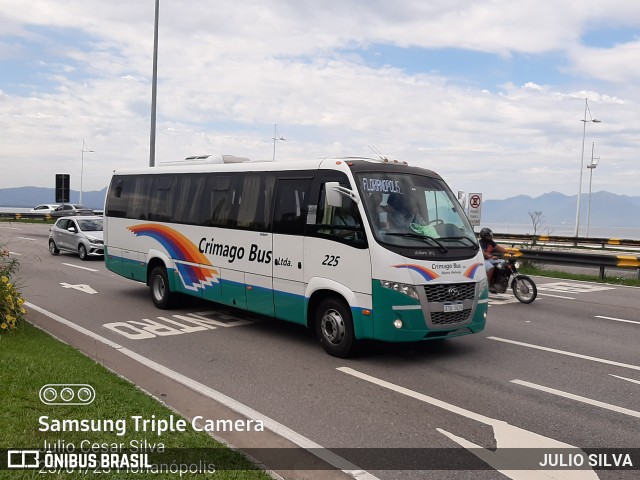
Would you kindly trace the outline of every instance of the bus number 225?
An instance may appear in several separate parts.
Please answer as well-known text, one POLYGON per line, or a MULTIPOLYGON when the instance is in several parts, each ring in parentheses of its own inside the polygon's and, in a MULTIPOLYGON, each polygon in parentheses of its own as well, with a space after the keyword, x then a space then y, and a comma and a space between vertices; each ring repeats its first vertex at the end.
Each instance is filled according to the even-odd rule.
POLYGON ((340 256, 329 255, 325 255, 325 258, 321 265, 331 266, 334 267, 338 265, 340 257, 340 256))

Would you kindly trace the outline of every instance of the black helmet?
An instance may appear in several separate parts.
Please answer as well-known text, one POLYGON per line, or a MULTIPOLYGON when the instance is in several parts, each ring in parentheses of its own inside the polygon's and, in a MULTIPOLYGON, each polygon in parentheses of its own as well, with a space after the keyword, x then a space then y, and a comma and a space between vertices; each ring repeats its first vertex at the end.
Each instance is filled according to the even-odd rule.
POLYGON ((492 229, 484 227, 486 228, 482 228, 480 232, 480 238, 485 240, 489 240, 492 239, 493 235, 492 229))

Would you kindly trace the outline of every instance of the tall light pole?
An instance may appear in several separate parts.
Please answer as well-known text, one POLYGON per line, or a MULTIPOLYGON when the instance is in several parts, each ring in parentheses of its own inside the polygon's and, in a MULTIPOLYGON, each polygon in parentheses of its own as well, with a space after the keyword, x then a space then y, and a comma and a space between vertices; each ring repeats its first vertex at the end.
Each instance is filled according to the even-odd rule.
POLYGON ((85 143, 84 138, 82 142, 81 159, 81 166, 80 185, 79 204, 83 205, 82 204, 83 186, 83 173, 84 157, 84 153, 92 153, 95 151, 88 148, 85 143))
POLYGON ((273 143, 274 141, 273 150, 273 161, 275 161, 276 155, 276 142, 279 141, 286 141, 286 139, 282 136, 278 136, 277 125, 278 124, 274 124, 274 132, 273 143))
POLYGON ((159 11, 159 0, 155 0, 155 7, 154 38, 153 64, 152 83, 151 123, 150 132, 150 146, 149 167, 155 167, 155 154, 156 132, 156 108, 157 86, 158 39, 159 11))
POLYGON ((589 237, 590 218, 591 196, 592 186, 592 182, 593 170, 597 167, 600 157, 594 157, 594 142, 592 142, 592 147, 591 162, 586 166, 590 171, 589 189, 588 202, 587 223, 586 236, 589 237))
POLYGON ((579 235, 579 227, 580 205, 581 200, 582 178, 584 166, 584 151, 586 131, 586 126, 587 122, 598 123, 602 121, 592 118, 590 110, 588 106, 588 100, 589 99, 585 98, 585 106, 584 119, 580 119, 583 123, 583 136, 582 147, 581 160, 579 174, 579 186, 577 202, 576 218, 575 227, 575 235, 576 239, 579 235), (587 112, 589 112, 589 119, 587 119, 587 112))

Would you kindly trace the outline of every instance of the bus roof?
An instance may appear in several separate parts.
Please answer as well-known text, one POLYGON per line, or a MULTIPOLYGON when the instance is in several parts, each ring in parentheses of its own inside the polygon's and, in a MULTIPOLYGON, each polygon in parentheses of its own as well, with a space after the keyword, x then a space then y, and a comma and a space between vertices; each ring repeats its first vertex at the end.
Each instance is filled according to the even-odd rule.
POLYGON ((114 175, 158 174, 171 173, 198 173, 221 172, 252 172, 296 170, 312 170, 325 169, 345 171, 350 171, 354 173, 387 171, 391 173, 408 173, 432 176, 436 178, 441 178, 438 174, 430 170, 419 167, 410 166, 405 162, 359 157, 341 157, 294 161, 252 161, 243 157, 237 157, 229 155, 216 156, 219 157, 228 157, 232 161, 220 162, 210 162, 206 161, 207 156, 200 156, 188 157, 186 161, 170 162, 153 167, 145 167, 118 169, 113 171, 114 175))

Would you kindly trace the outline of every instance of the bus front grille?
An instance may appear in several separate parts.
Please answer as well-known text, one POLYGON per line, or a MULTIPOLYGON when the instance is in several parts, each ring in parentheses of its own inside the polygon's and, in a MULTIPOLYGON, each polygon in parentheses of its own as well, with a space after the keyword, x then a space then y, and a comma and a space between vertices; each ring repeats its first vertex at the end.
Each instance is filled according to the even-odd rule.
POLYGON ((424 289, 428 302, 445 302, 469 300, 473 300, 475 297, 475 291, 476 283, 472 282, 464 282, 466 283, 448 284, 444 284, 424 285, 424 289))
POLYGON ((434 325, 445 325, 462 323, 467 321, 471 313, 471 309, 467 309, 457 312, 431 312, 431 320, 434 325))

